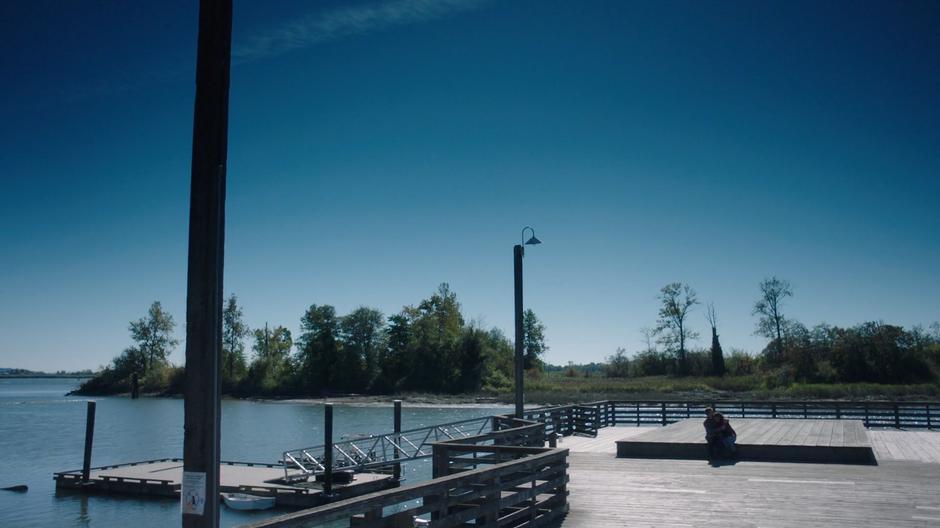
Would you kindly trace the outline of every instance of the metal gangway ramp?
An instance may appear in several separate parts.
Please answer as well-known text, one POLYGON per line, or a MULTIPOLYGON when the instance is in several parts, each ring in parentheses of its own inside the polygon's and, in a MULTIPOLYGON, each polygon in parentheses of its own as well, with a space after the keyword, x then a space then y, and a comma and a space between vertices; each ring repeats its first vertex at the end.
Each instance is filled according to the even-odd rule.
MULTIPOLYGON (((491 429, 493 416, 482 417, 424 427, 398 432, 394 432, 340 441, 333 444, 333 470, 350 470, 357 472, 389 466, 396 463, 432 457, 431 443, 466 438, 483 434, 491 429)), ((325 445, 315 446, 284 451, 281 461, 284 467, 286 481, 304 480, 313 475, 325 472, 325 445)))

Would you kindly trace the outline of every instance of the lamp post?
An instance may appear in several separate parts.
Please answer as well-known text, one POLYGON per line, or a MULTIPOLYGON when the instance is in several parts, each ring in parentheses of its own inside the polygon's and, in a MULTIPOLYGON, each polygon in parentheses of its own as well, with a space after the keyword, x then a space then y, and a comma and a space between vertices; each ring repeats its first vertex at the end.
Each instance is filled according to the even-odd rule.
POLYGON ((526 226, 522 231, 521 239, 522 243, 513 247, 514 263, 514 286, 515 308, 515 417, 522 419, 524 401, 523 392, 524 370, 524 359, 523 296, 523 274, 522 261, 524 254, 524 246, 540 244, 540 240, 536 238, 533 228, 526 226), (525 231, 530 230, 532 234, 530 240, 525 240, 525 231))

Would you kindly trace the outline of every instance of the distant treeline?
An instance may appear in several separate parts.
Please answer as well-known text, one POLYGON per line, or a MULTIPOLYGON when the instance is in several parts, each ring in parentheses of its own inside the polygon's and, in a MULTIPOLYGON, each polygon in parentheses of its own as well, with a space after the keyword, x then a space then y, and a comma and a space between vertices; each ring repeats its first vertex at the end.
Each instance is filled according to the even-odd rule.
MULTIPOLYGON (((699 302, 693 289, 686 284, 674 283, 664 286, 660 294, 661 306, 656 327, 643 330, 647 348, 631 357, 622 348, 609 358, 603 372, 609 377, 638 377, 662 375, 685 376, 763 376, 764 388, 770 389, 795 383, 856 383, 905 384, 940 380, 940 324, 934 322, 928 330, 918 325, 908 329, 878 321, 862 323, 846 329, 821 323, 810 329, 795 319, 783 315, 785 301, 793 295, 793 288, 788 281, 773 276, 759 283, 759 295, 751 313, 757 317, 755 333, 771 340, 757 357, 736 349, 726 358, 719 341, 717 311, 711 302, 706 306, 705 319, 711 330, 711 347, 706 349, 687 348, 687 342, 699 336, 693 329, 689 315, 699 302)), ((577 369, 567 369, 569 375, 577 374, 577 369)))
MULTIPOLYGON (((844 329, 822 323, 809 330, 801 325, 786 340, 781 352, 774 339, 757 357, 735 349, 725 358, 726 374, 733 376, 760 375, 765 379, 765 389, 788 385, 793 382, 828 383, 852 383, 857 382, 902 384, 935 381, 940 379, 940 336, 934 331, 928 333, 919 327, 909 329, 880 322, 868 322, 844 329)), ((621 349, 608 359, 602 374, 610 377, 637 377, 678 374, 674 353, 656 349, 642 351, 630 357, 621 349)), ((710 349, 693 349, 688 352, 689 372, 690 376, 714 376, 710 349)), ((579 366, 573 366, 568 375, 584 375, 579 366)))
POLYGON ((75 371, 71 372, 62 370, 51 373, 40 371, 33 371, 25 369, 9 368, 0 368, 0 378, 86 378, 94 376, 94 372, 90 370, 75 371))
MULTIPOLYGON (((229 296, 224 306, 222 360, 223 392, 240 396, 317 396, 339 393, 392 393, 402 391, 450 393, 511 391, 513 383, 513 343, 497 328, 486 329, 465 320, 455 294, 445 282, 432 296, 387 317, 375 308, 361 307, 339 316, 333 306, 312 304, 300 317, 300 334, 295 338, 285 326, 249 329, 244 323, 236 295, 229 296)), ((748 388, 775 389, 797 383, 856 383, 905 384, 940 381, 940 324, 909 329, 880 322, 867 322, 846 329, 821 323, 809 329, 797 320, 784 315, 785 301, 794 294, 788 281, 773 277, 761 281, 752 314, 756 317, 755 333, 770 339, 765 349, 755 356, 735 348, 726 356, 719 341, 717 309, 709 302, 703 315, 710 328, 711 348, 698 348, 688 345, 699 337, 691 316, 699 303, 695 291, 685 283, 669 283, 660 290, 661 303, 655 327, 642 329, 647 347, 631 355, 621 347, 603 363, 561 366, 543 365, 541 357, 546 350, 544 326, 530 309, 524 313, 525 370, 532 379, 547 371, 548 376, 634 378, 654 376, 688 377, 748 377, 748 388)), ((147 316, 129 324, 133 344, 78 390, 86 395, 132 392, 136 381, 142 392, 182 393, 184 369, 170 365, 166 358, 175 346, 173 318, 155 301, 147 316)))
MULTIPOLYGON (((301 334, 295 339, 284 325, 250 330, 242 320, 242 310, 234 294, 226 300, 223 314, 222 374, 224 392, 241 396, 316 396, 333 393, 388 393, 400 391, 418 391, 452 393, 507 390, 512 386, 513 366, 512 342, 498 328, 485 329, 464 319, 455 293, 445 283, 431 296, 388 317, 374 308, 360 307, 345 315, 337 315, 334 306, 312 304, 301 317, 301 334), (245 340, 250 341, 252 356, 247 358, 245 340)), ((169 365, 166 357, 178 343, 172 338, 173 320, 156 301, 146 317, 130 323, 130 334, 135 343, 79 389, 79 393, 92 394, 132 392, 135 376, 143 392, 181 392, 185 374, 182 368, 169 365)), ((539 358, 545 350, 544 326, 530 309, 525 314, 526 369, 539 370, 542 364, 539 358)))

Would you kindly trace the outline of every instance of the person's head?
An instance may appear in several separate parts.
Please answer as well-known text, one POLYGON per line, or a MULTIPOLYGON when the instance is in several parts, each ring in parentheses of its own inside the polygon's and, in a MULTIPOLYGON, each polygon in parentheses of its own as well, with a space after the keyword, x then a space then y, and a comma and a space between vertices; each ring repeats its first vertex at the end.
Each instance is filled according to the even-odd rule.
POLYGON ((714 413, 713 418, 717 423, 722 423, 724 422, 724 418, 722 414, 720 413, 714 413))
POLYGON ((710 407, 706 407, 705 409, 705 413, 708 418, 714 418, 712 417, 716 414, 715 413, 714 409, 710 407))

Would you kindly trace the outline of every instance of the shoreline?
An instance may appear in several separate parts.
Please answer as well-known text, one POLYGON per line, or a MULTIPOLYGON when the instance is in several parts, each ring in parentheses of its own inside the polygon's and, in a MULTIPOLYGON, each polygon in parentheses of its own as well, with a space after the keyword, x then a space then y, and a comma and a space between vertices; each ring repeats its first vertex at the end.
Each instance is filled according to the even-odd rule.
POLYGON ((333 397, 311 398, 289 398, 281 399, 259 398, 241 398, 231 397, 231 399, 254 401, 264 403, 275 403, 309 405, 321 405, 328 403, 359 407, 383 407, 392 405, 395 400, 401 400, 403 404, 409 407, 421 407, 425 408, 434 407, 463 408, 501 408, 512 409, 514 405, 501 401, 495 397, 488 397, 469 395, 445 395, 423 394, 387 395, 357 395, 353 394, 333 397))

